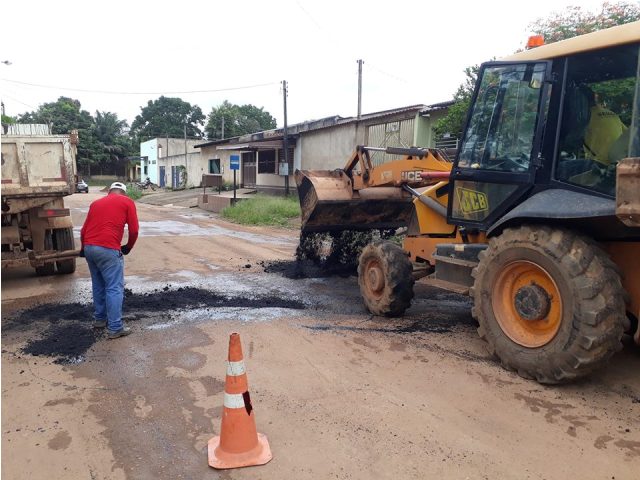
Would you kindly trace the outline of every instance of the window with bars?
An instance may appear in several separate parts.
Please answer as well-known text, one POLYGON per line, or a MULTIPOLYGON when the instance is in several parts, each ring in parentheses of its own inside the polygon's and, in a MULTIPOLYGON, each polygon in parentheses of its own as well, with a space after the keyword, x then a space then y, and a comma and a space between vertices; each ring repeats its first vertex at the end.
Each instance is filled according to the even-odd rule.
POLYGON ((258 174, 277 174, 276 161, 276 150, 263 150, 258 153, 258 174))

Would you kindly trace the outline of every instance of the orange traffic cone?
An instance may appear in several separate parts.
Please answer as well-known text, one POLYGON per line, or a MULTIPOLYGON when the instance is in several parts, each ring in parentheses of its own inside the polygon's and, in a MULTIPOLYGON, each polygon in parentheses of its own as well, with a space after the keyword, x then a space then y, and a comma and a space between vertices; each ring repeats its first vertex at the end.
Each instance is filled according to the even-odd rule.
POLYGON ((232 333, 230 337, 227 370, 225 386, 223 412, 221 424, 221 434, 210 439, 208 443, 208 462, 211 467, 218 469, 227 469, 265 464, 273 458, 266 435, 257 433, 253 408, 251 404, 239 333, 232 333))

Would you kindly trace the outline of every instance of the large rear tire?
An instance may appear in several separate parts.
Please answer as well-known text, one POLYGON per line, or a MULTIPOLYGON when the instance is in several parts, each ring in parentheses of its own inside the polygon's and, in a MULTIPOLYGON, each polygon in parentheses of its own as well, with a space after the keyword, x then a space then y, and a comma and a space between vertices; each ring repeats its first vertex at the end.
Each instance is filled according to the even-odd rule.
MULTIPOLYGON (((68 228, 54 230, 54 241, 56 250, 61 251, 72 250, 75 248, 75 244, 72 227, 68 228)), ((76 258, 59 261, 56 262, 57 270, 59 274, 70 274, 75 272, 76 268, 76 258)))
POLYGON ((376 241, 366 246, 359 257, 358 274, 358 281, 363 299, 367 309, 375 315, 396 316, 401 316, 410 305, 414 294, 413 289, 414 280, 412 276, 412 265, 406 253, 397 245, 388 241, 376 241))
POLYGON ((525 226, 515 229, 507 229, 499 236, 490 240, 488 248, 480 254, 480 262, 473 272, 475 279, 471 294, 474 300, 473 314, 479 322, 478 334, 487 342, 490 353, 495 354, 506 368, 517 371, 524 378, 534 378, 541 383, 552 384, 565 382, 587 375, 604 364, 613 354, 622 348, 621 340, 627 320, 625 313, 624 291, 614 263, 593 241, 567 230, 533 226, 525 226))

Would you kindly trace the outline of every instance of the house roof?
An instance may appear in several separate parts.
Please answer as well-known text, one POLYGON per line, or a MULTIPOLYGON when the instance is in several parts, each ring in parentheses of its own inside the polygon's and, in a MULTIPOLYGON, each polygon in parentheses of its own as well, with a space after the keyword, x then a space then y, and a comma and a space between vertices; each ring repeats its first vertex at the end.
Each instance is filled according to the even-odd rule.
POLYGON ((420 115, 424 115, 435 111, 439 111, 444 110, 452 106, 455 102, 454 100, 449 100, 451 101, 442 102, 426 106, 423 110, 420 111, 420 115))
MULTIPOLYGON (((429 112, 440 110, 447 108, 455 102, 451 101, 430 105, 419 104, 376 112, 361 115, 360 120, 356 117, 342 117, 337 115, 314 120, 310 120, 287 126, 287 133, 288 137, 295 138, 301 133, 311 131, 359 122, 363 122, 380 119, 405 113, 418 113, 422 115, 429 112)), ((253 143, 255 148, 258 148, 256 143, 264 143, 270 141, 282 139, 285 131, 281 128, 267 131, 258 132, 241 136, 211 141, 195 145, 194 148, 198 148, 215 145, 234 145, 237 149, 242 145, 253 143)))
POLYGON ((282 138, 277 140, 259 141, 251 142, 233 143, 235 144, 222 145, 217 149, 221 150, 261 150, 270 149, 283 148, 283 142, 282 138))

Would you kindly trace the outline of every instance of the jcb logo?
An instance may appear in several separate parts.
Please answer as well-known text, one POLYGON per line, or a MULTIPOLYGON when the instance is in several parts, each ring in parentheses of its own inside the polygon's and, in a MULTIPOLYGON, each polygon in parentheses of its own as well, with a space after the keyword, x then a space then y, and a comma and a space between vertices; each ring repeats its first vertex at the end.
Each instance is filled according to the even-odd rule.
POLYGON ((489 209, 489 205, 487 197, 485 193, 480 192, 459 187, 457 187, 456 191, 461 209, 464 214, 467 214, 485 211, 489 209))
POLYGON ((401 176, 402 180, 413 182, 416 181, 422 181, 421 174, 421 170, 419 171, 405 171, 401 172, 401 176))

